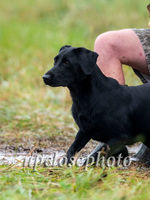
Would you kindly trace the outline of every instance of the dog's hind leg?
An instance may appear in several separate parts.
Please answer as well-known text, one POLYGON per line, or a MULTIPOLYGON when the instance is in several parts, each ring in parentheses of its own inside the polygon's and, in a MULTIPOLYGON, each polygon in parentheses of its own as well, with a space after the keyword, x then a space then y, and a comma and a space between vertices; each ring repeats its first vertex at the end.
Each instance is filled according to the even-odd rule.
MULTIPOLYGON (((89 164, 93 162, 94 166, 95 165, 98 159, 99 155, 102 156, 99 154, 102 150, 103 151, 102 154, 104 153, 104 154, 106 153, 107 155, 108 149, 108 145, 104 143, 102 143, 100 142, 96 147, 88 156, 84 162, 83 166, 84 165, 89 164)), ((117 158, 121 153, 122 158, 124 158, 128 156, 128 151, 125 145, 124 145, 121 147, 115 148, 115 151, 112 152, 110 149, 108 155, 111 156, 113 156, 117 158)))
POLYGON ((129 155, 128 152, 126 145, 128 142, 128 138, 124 139, 122 138, 118 139, 120 138, 116 139, 110 139, 112 140, 108 141, 108 144, 110 148, 110 149, 107 155, 107 157, 113 156, 116 157, 120 154, 121 154, 123 158, 127 157, 129 155))

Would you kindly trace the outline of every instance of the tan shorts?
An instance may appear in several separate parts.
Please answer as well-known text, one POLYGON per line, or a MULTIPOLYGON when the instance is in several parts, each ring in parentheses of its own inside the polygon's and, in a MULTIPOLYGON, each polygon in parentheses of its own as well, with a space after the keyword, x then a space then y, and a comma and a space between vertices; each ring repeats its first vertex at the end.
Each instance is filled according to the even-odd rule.
MULTIPOLYGON (((148 67, 149 73, 150 71, 150 29, 132 29, 136 34, 138 36, 143 47, 143 49, 145 53, 146 60, 148 67)), ((133 69, 136 75, 140 78, 143 83, 145 83, 150 82, 150 76, 142 73, 135 69, 133 69)))

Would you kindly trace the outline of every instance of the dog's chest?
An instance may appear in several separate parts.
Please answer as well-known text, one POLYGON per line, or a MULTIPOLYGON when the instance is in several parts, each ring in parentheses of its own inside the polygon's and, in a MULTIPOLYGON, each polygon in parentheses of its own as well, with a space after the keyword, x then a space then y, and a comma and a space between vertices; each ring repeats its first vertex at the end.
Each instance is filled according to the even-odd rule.
POLYGON ((92 115, 93 108, 91 108, 93 107, 85 104, 83 105, 73 104, 72 107, 72 114, 75 121, 79 127, 79 128, 84 130, 91 129, 91 128, 93 125, 93 119, 94 119, 92 115))

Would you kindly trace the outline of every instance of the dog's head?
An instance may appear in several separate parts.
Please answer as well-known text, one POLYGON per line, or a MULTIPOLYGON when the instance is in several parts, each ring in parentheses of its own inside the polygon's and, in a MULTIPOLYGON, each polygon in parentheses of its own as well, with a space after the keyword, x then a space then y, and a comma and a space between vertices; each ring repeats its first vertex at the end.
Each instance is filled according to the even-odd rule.
POLYGON ((74 83, 78 83, 84 79, 93 72, 97 60, 98 54, 94 52, 84 48, 80 47, 78 48, 67 45, 61 48, 58 54, 54 59, 54 67, 49 70, 43 77, 45 84, 55 87, 60 86, 68 86, 74 83))

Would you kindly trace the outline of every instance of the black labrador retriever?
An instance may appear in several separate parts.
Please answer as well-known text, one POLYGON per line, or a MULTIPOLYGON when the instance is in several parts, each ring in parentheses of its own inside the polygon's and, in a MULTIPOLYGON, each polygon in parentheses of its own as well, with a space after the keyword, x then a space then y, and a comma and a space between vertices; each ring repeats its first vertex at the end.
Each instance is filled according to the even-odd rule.
MULTIPOLYGON (((127 150, 125 145, 133 144, 139 140, 149 147, 150 147, 150 83, 139 86, 134 86, 130 87, 121 85, 114 79, 105 76, 98 67, 96 63, 98 55, 97 53, 81 47, 78 48, 66 45, 61 48, 58 54, 54 59, 54 67, 47 72, 43 77, 45 84, 54 87, 62 86, 69 88, 73 103, 72 106, 72 115, 79 128, 78 132, 73 143, 70 147, 67 153, 68 161, 87 144, 90 139, 96 140, 108 145, 110 149, 108 155, 117 155, 121 153, 125 156, 127 156, 127 150)), ((92 154, 96 159, 97 152, 101 149, 102 145, 99 145, 92 154)))

